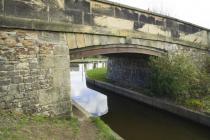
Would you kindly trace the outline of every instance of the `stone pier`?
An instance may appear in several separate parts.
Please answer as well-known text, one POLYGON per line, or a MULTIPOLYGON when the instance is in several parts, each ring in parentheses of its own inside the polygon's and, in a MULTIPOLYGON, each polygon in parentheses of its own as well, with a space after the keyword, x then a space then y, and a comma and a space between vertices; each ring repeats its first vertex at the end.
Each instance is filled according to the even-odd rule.
POLYGON ((66 40, 64 33, 45 32, 31 31, 22 30, 6 29, 1 29, 0 32, 0 101, 0 109, 11 110, 28 114, 33 114, 56 115, 69 113, 71 112, 70 101, 70 81, 69 68, 70 70, 69 61, 69 50, 65 40, 66 40))
POLYGON ((149 59, 149 55, 131 54, 120 54, 116 55, 109 55, 108 58, 108 66, 107 64, 108 69, 107 74, 107 78, 118 83, 123 84, 129 84, 133 86, 146 86, 146 84, 148 81, 150 70, 148 64, 149 59))

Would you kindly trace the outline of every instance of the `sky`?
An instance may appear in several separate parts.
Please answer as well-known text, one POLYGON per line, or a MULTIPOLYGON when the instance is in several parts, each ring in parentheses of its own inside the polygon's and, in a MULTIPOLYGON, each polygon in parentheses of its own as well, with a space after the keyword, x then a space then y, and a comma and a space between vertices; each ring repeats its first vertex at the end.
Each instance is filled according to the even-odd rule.
POLYGON ((146 10, 153 11, 157 11, 165 14, 185 21, 190 22, 197 25, 210 29, 210 0, 109 0, 111 1, 120 3, 134 7, 135 7, 146 10))

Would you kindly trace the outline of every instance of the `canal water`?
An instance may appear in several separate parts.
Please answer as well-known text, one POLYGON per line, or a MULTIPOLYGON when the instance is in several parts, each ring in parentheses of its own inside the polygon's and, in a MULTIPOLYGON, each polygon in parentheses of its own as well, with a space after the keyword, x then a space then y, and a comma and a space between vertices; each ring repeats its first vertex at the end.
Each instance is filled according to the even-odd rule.
MULTIPOLYGON (((209 128, 179 117, 152 107, 146 105, 124 97, 118 95, 114 93, 97 88, 93 87, 87 88, 84 76, 85 74, 85 70, 99 67, 103 67, 106 65, 102 63, 93 64, 92 62, 87 64, 71 64, 71 76, 72 85, 76 81, 78 87, 82 87, 87 89, 85 90, 77 90, 84 93, 80 95, 85 95, 88 101, 88 96, 92 91, 95 94, 99 94, 100 98, 98 103, 98 98, 91 98, 91 102, 94 102, 92 108, 94 108, 91 113, 95 116, 99 115, 104 122, 109 125, 112 129, 126 140, 210 140, 210 130, 209 128), (97 107, 101 109, 96 109, 97 107)), ((73 97, 75 93, 73 91, 72 95, 73 97)), ((86 106, 90 109, 91 107, 86 106)))

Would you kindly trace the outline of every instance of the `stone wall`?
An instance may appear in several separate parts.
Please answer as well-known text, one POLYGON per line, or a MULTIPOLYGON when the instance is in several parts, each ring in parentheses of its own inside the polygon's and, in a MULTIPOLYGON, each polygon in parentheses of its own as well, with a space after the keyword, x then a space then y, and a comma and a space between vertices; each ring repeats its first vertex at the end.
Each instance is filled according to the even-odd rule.
POLYGON ((0 32, 0 100, 0 108, 3 109, 32 114, 59 115, 57 114, 70 113, 71 111, 70 98, 70 94, 69 55, 69 50, 66 42, 66 38, 64 33, 47 32, 12 29, 2 29, 1 27, 0 32))
POLYGON ((107 74, 107 78, 120 84, 128 84, 131 86, 146 86, 147 80, 148 82, 148 77, 150 73, 150 70, 148 64, 149 56, 147 55, 124 54, 120 55, 119 54, 117 55, 109 55, 108 60, 107 69, 108 67, 107 74))
MULTIPOLYGON (((209 47, 208 44, 208 34, 207 36, 209 30, 174 18, 153 13, 139 9, 115 3, 110 2, 105 0, 0 0, 0 15, 3 17, 13 17, 23 19, 31 19, 39 21, 44 21, 50 23, 65 23, 70 25, 75 24, 79 25, 96 27, 105 28, 109 28, 111 33, 114 32, 111 30, 122 30, 134 32, 141 32, 149 34, 154 35, 170 38, 177 40, 189 42, 199 45, 205 46, 205 48, 209 47)), ((22 26, 20 23, 15 26, 22 26)), ((0 21, 0 25, 2 24, 0 21)))

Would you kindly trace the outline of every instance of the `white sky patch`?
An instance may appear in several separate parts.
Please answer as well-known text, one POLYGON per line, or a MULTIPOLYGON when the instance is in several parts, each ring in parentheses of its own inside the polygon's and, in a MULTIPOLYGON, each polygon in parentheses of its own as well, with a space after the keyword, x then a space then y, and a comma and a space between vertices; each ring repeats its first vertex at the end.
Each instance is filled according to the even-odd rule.
POLYGON ((170 16, 173 17, 201 26, 205 27, 210 29, 210 0, 109 0, 111 1, 121 3, 127 5, 131 5, 129 6, 135 7, 146 10, 154 11, 154 10, 170 16))

